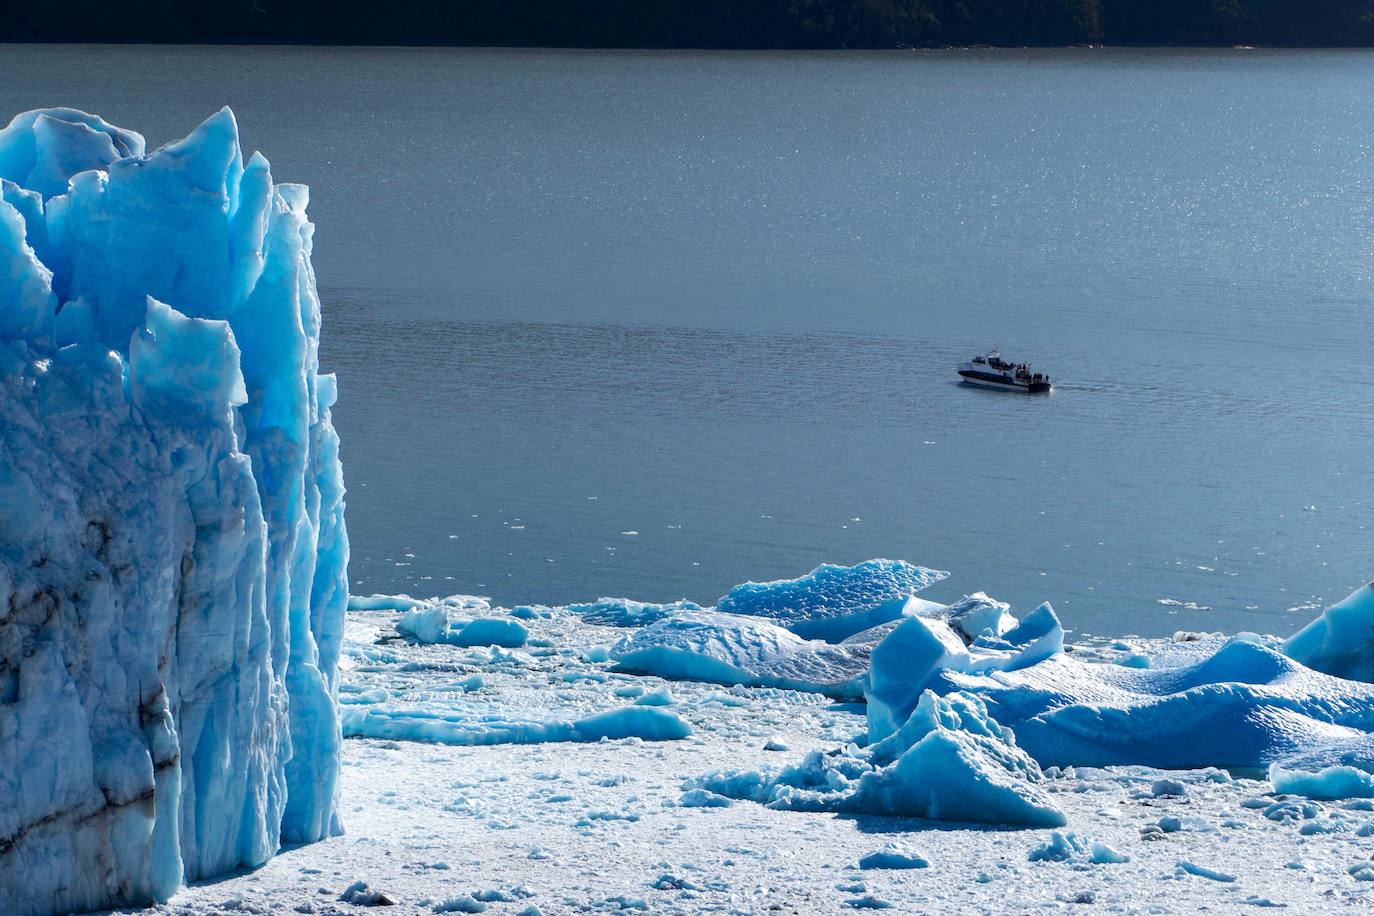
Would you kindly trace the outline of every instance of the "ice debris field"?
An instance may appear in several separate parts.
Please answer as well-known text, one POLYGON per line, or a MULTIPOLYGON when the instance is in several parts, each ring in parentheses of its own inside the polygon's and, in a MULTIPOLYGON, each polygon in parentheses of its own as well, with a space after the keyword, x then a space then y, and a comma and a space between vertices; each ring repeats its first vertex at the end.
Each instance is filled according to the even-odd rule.
POLYGON ((897 561, 877 560, 851 567, 826 566, 796 580, 741 586, 709 608, 687 601, 658 605, 612 598, 570 607, 494 607, 478 598, 353 597, 339 672, 344 746, 341 800, 345 835, 283 853, 252 874, 185 890, 164 911, 333 912, 384 904, 415 912, 565 913, 588 912, 1006 912, 1083 907, 1129 912, 1337 910, 1374 905, 1374 686, 1365 681, 1374 649, 1374 585, 1362 588, 1288 639, 1179 633, 1173 639, 1070 642, 1049 604, 1022 614, 980 592, 945 606, 911 594, 944 575, 897 561))
POLYGON ((1093 906, 1123 912, 1339 910, 1374 904, 1374 585, 1364 586, 1286 638, 1249 633, 1070 641, 1051 604, 1014 609, 978 591, 945 605, 918 594, 947 574, 898 560, 820 567, 796 579, 740 585, 710 604, 609 599, 564 607, 495 607, 482 597, 348 596, 343 474, 330 414, 336 384, 317 364, 321 321, 304 187, 277 182, 262 155, 243 156, 233 114, 223 109, 182 140, 148 152, 143 136, 70 108, 22 113, 0 132, 0 914, 38 914, 121 906, 171 913, 493 912, 992 912, 1093 906))

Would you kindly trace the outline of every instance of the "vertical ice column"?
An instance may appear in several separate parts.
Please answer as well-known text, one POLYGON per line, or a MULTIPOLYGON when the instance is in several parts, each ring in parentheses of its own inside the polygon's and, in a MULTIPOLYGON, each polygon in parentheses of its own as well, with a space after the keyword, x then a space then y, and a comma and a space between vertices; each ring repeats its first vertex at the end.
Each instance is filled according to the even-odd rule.
POLYGON ((43 912, 165 899, 181 881, 265 861, 281 843, 316 840, 340 829, 335 805, 340 741, 335 676, 346 598, 347 539, 338 440, 330 422, 335 380, 318 374, 319 304, 310 260, 312 233, 303 186, 275 185, 265 158, 242 161, 234 117, 225 108, 184 139, 144 156, 143 137, 68 108, 22 114, 0 133, 0 912, 43 912))

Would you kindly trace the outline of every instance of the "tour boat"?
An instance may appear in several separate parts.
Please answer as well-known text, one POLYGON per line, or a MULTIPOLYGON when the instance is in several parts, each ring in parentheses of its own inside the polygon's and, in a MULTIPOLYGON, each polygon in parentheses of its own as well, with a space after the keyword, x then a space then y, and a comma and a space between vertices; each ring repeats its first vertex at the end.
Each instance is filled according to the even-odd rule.
POLYGON ((1019 364, 1003 360, 999 352, 995 351, 977 356, 959 366, 958 373, 966 383, 983 387, 1029 393, 1048 393, 1053 389, 1048 375, 1032 371, 1028 364, 1019 364))

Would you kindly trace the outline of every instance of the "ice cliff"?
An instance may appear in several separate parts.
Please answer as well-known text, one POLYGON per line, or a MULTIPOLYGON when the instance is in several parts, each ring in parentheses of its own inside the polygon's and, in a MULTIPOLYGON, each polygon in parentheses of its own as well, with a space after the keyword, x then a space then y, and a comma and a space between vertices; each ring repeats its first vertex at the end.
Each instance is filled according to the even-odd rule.
POLYGON ((304 186, 276 183, 261 154, 243 162, 235 117, 224 108, 185 138, 146 155, 143 137, 72 109, 19 114, 0 134, 0 912, 23 914, 165 900, 182 882, 265 861, 285 842, 315 841, 340 829, 335 806, 340 734, 335 678, 347 598, 343 484, 331 412, 335 379, 318 373, 319 303, 310 259, 313 233, 304 186))

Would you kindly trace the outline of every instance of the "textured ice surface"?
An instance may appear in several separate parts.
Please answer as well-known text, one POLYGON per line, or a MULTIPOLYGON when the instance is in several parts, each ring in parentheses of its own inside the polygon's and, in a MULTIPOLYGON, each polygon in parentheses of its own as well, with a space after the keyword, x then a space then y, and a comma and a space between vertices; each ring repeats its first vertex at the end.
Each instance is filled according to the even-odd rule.
POLYGON ((1324 611, 1322 615, 1286 641, 1284 645, 1285 653, 1308 667, 1331 675, 1374 683, 1374 582, 1365 585, 1340 602, 1324 611))
MULTIPOLYGON (((624 633, 554 609, 531 609, 525 649, 465 648, 396 638, 397 611, 350 613, 341 690, 350 705, 426 711, 486 733, 481 715, 503 729, 520 724, 570 723, 671 690, 671 711, 693 730, 685 740, 459 744, 358 737, 345 742, 344 797, 350 833, 276 857, 257 871, 185 889, 167 909, 194 916, 226 912, 301 912, 340 907, 338 893, 359 880, 397 900, 397 910, 428 911, 440 902, 489 905, 489 914, 535 905, 544 913, 599 912, 643 905, 651 912, 848 912, 850 901, 880 901, 901 913, 1034 912, 1051 909, 1228 913, 1275 905, 1303 913, 1367 909, 1374 886, 1374 799, 1318 800, 1277 793, 1261 771, 1168 770, 1137 766, 1049 768, 1027 786, 1047 797, 1069 823, 1064 827, 1011 832, 981 824, 877 816, 854 811, 774 809, 683 784, 709 770, 732 767, 761 781, 822 751, 815 773, 834 792, 868 771, 893 766, 851 745, 863 740, 863 706, 776 687, 728 687, 618 672, 603 648, 624 633), (860 868, 858 862, 890 843, 904 844, 930 863, 917 871, 860 868), (1030 852, 1051 840, 1050 829, 1080 840, 1065 861, 1029 862, 1030 852), (1180 861, 1236 880, 1221 882, 1179 867, 1180 861), (492 889, 524 901, 504 908, 492 889)), ((1181 670, 1217 652, 1224 638, 1177 643, 1137 639, 1066 647, 1066 657, 1107 669, 1122 652, 1148 655, 1155 670, 1181 670)), ((1318 746, 1312 758, 1285 757, 1285 770, 1332 766, 1329 746, 1318 746)), ((860 635, 871 645, 901 625, 894 621, 860 635)), ((1020 778, 990 758, 979 761, 990 772, 1020 778)), ((1340 760, 1367 746, 1344 744, 1340 760)))
POLYGON ((417 741, 456 745, 527 744, 564 741, 583 742, 632 737, 655 741, 683 739, 691 734, 691 728, 672 710, 645 706, 630 706, 611 709, 572 721, 547 721, 516 718, 503 713, 475 714, 467 711, 443 713, 422 710, 347 705, 343 711, 343 727, 345 736, 417 741))
MULTIPOLYGON (((508 616, 498 617, 472 617, 450 614, 451 603, 421 603, 407 611, 395 625, 398 632, 419 642, 428 644, 445 643, 461 647, 484 646, 497 646, 517 648, 526 644, 528 633, 526 627, 517 620, 508 616)), ((485 607, 485 602, 480 606, 472 604, 458 605, 466 610, 479 610, 485 607)))
POLYGON ((350 596, 346 608, 351 611, 388 610, 406 611, 426 603, 437 603, 437 600, 428 602, 413 598, 408 595, 393 595, 376 594, 369 596, 350 596))
POLYGON ((703 610, 698 604, 685 600, 664 604, 646 603, 623 598, 608 598, 604 597, 593 603, 570 605, 565 610, 577 614, 588 623, 611 626, 632 627, 644 626, 679 612, 703 610))
POLYGON ((725 613, 766 618, 805 638, 838 642, 863 630, 899 618, 907 606, 906 600, 919 591, 947 577, 948 573, 912 565, 904 561, 875 559, 849 567, 826 564, 799 578, 761 583, 750 582, 736 586, 717 602, 716 610, 725 613))
POLYGON ((901 726, 926 687, 938 675, 946 671, 971 672, 1009 671, 1033 665, 1063 650, 1063 630, 1051 607, 1044 603, 1018 624, 1006 611, 1006 606, 991 601, 980 595, 950 607, 958 609, 952 614, 919 617, 903 621, 873 649, 866 693, 870 741, 881 740, 901 726), (1002 630, 1000 638, 988 635, 1002 630), (977 626, 965 625, 971 618, 977 626), (970 639, 969 630, 977 636, 970 639))
POLYGON ((898 731, 866 749, 848 747, 832 752, 813 751, 799 764, 778 771, 729 771, 713 773, 687 782, 686 789, 702 789, 728 797, 752 799, 773 808, 897 816, 1035 827, 1064 825, 1064 816, 1039 786, 1045 779, 1037 763, 1017 747, 1011 730, 996 724, 979 698, 955 693, 941 698, 927 690, 898 731))
POLYGON ((166 898, 183 881, 265 861, 282 843, 315 840, 339 830, 335 807, 340 741, 335 678, 347 591, 342 479, 329 411, 335 397, 333 377, 318 375, 319 306, 310 259, 313 229, 305 215, 306 188, 275 183, 261 155, 242 162, 234 116, 223 109, 188 137, 145 156, 143 137, 79 112, 57 109, 20 115, 0 135, 0 802, 0 912, 46 912, 166 898))
POLYGON ((985 698, 995 719, 1014 728, 1021 745, 1043 765, 1143 764, 1162 767, 1263 767, 1300 752, 1320 761, 1322 748, 1333 758, 1374 730, 1374 686, 1340 679, 1311 670, 1266 646, 1243 638, 1194 642, 1175 650, 1170 665, 1139 669, 1082 662, 1060 653, 1031 666, 987 675, 948 668, 935 674, 926 685, 937 691, 974 691, 985 698))
POLYGON ((1310 798, 1327 800, 1357 798, 1374 798, 1374 773, 1349 765, 1334 765, 1315 771, 1289 769, 1277 764, 1270 766, 1269 778, 1275 792, 1305 796, 1310 798))
POLYGON ((622 670, 674 679, 703 681, 728 685, 771 686, 816 692, 839 698, 857 698, 863 695, 863 678, 868 669, 871 644, 862 642, 834 645, 817 640, 808 640, 767 620, 709 611, 682 611, 633 631, 613 645, 610 654, 622 670))

